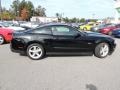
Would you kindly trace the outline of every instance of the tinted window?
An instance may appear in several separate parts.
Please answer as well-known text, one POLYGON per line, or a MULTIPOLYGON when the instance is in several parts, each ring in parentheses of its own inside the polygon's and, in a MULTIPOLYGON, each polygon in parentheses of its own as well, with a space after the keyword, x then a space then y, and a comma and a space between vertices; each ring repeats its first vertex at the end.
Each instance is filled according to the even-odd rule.
POLYGON ((38 28, 34 30, 33 29, 33 33, 44 34, 52 34, 51 28, 49 27, 45 27, 43 28, 38 28))
POLYGON ((72 36, 77 34, 77 31, 76 30, 72 30, 74 29, 66 26, 54 26, 50 29, 52 29, 53 35, 63 35, 72 36))

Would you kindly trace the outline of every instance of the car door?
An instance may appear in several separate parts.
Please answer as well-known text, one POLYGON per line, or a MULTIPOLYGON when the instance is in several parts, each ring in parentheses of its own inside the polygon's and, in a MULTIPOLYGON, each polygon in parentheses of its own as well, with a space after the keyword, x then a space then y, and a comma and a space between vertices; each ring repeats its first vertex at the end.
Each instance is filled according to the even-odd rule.
POLYGON ((43 47, 47 49, 45 50, 51 52, 53 50, 52 47, 52 43, 53 37, 51 29, 51 27, 47 26, 45 27, 37 28, 31 31, 30 32, 31 36, 32 34, 32 38, 33 36, 32 41, 37 41, 43 44, 44 44, 45 47, 43 47), (33 33, 31 33, 31 32, 32 32, 33 33))
POLYGON ((57 52, 84 52, 85 50, 85 49, 89 48, 88 43, 87 43, 85 38, 84 35, 82 35, 79 31, 75 30, 74 29, 74 28, 67 26, 53 26, 52 29, 52 31, 54 38, 52 42, 53 49, 57 52))

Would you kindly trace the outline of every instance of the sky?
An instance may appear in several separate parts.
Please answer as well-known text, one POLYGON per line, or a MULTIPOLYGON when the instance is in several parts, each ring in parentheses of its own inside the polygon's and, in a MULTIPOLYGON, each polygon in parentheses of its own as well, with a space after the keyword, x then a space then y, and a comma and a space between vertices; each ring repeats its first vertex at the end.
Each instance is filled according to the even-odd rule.
MULTIPOLYGON (((36 6, 40 5, 45 8, 46 8, 46 13, 48 17, 54 17, 57 12, 62 14, 64 17, 68 17, 70 18, 74 17, 83 18, 100 18, 113 17, 115 16, 114 1, 115 0, 30 0, 28 1, 32 1, 35 7, 38 7, 36 6)), ((9 8, 13 0, 1 0, 2 2, 2 7, 4 7, 9 8)))

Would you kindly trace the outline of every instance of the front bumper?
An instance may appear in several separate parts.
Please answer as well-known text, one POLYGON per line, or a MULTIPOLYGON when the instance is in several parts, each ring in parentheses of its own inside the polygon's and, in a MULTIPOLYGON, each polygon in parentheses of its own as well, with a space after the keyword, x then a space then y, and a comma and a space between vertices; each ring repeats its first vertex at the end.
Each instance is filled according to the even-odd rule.
POLYGON ((111 47, 109 55, 112 55, 116 48, 116 44, 117 45, 114 41, 114 44, 111 45, 111 47))

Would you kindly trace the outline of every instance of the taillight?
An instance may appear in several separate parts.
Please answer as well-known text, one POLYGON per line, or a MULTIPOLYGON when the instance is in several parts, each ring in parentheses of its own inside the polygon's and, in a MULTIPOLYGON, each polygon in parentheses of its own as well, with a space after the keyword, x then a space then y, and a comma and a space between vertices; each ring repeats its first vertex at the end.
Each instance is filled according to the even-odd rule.
POLYGON ((8 35, 12 35, 12 33, 8 33, 8 35))

